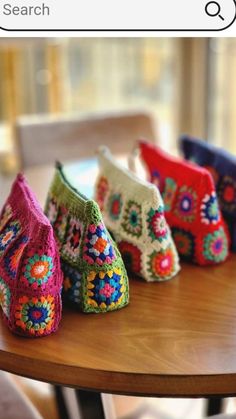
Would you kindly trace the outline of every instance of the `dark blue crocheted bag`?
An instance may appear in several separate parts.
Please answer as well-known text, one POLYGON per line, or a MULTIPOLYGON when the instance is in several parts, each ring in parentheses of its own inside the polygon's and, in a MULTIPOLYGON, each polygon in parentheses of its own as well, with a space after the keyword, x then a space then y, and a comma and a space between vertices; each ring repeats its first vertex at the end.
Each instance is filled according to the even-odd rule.
POLYGON ((190 160, 197 164, 206 168, 211 172, 215 183, 219 202, 223 215, 228 225, 231 237, 232 249, 236 253, 236 157, 225 150, 212 145, 204 141, 185 135, 179 138, 179 147, 185 158, 185 159, 190 160))

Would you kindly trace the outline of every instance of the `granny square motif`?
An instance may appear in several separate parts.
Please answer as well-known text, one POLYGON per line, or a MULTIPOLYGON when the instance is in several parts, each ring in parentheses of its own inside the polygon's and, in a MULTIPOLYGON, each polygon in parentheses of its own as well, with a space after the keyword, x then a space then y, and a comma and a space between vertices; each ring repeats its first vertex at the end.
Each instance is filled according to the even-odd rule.
POLYGON ((132 272, 142 277, 147 281, 163 281, 171 278, 176 275, 180 268, 176 249, 171 236, 170 230, 165 219, 163 202, 158 190, 151 183, 140 180, 129 171, 125 169, 115 161, 107 148, 101 147, 99 150, 99 160, 100 172, 96 183, 95 197, 101 209, 106 225, 118 244, 119 249, 123 257, 127 268, 132 272))
POLYGON ((232 250, 236 253, 236 158, 228 152, 203 141, 187 136, 182 136, 179 141, 179 145, 186 159, 206 168, 212 175, 215 185, 219 203, 223 216, 228 226, 231 238, 232 250))
POLYGON ((150 181, 158 186, 163 197, 165 208, 166 219, 172 230, 172 234, 180 256, 185 260, 194 262, 200 265, 216 264, 224 261, 228 257, 229 251, 229 240, 228 231, 221 214, 212 177, 206 169, 195 166, 189 163, 173 157, 166 153, 156 146, 143 141, 139 142, 140 157, 147 169, 150 181))
POLYGON ((25 336, 32 337, 45 336, 57 330, 61 316, 61 301, 62 273, 60 267, 60 259, 50 223, 44 214, 23 175, 18 175, 14 183, 10 194, 3 208, 0 218, 0 301, 5 321, 12 332, 25 336))
POLYGON ((64 274, 63 289, 63 296, 66 301, 75 304, 78 308, 84 312, 98 312, 112 311, 123 307, 128 304, 129 298, 129 287, 127 274, 119 251, 115 243, 106 228, 100 211, 96 202, 88 199, 73 187, 66 178, 61 165, 58 163, 53 181, 50 188, 46 205, 45 211, 53 227, 61 258, 62 270, 64 274))

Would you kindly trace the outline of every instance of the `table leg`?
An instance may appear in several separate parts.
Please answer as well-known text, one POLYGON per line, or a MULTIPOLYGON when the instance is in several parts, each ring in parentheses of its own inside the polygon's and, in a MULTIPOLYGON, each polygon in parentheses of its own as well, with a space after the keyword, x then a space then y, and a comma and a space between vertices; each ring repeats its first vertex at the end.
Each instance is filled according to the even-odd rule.
POLYGON ((223 401, 224 399, 220 397, 212 397, 207 399, 207 413, 206 411, 207 416, 212 416, 217 414, 222 413, 223 401))
POLYGON ((101 394, 93 392, 65 387, 55 386, 55 391, 57 403, 59 414, 60 419, 89 419, 93 418, 100 419, 105 419, 105 415, 103 405, 101 394))

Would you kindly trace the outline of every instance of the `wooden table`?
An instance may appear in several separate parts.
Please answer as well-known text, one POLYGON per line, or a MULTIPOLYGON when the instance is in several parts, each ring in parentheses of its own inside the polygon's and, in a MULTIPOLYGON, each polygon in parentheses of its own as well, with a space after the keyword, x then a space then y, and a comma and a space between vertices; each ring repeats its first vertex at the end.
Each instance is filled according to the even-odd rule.
MULTIPOLYGON (((13 373, 56 384, 102 392, 150 396, 187 397, 227 396, 236 394, 236 255, 232 255, 227 262, 215 267, 200 267, 184 264, 180 273, 173 279, 164 283, 146 283, 134 278, 130 278, 130 305, 120 311, 104 314, 83 314, 64 307, 62 321, 58 332, 45 338, 32 340, 13 336, 0 319, 0 368, 13 373)), ((43 205, 53 172, 52 167, 29 169, 27 173, 28 180, 43 205)), ((95 178, 96 169, 90 169, 88 177, 83 171, 82 191, 87 194, 89 187, 85 180, 95 178)), ((2 200, 8 194, 9 184, 2 186, 2 200)), ((75 165, 71 165, 71 174, 76 177, 75 165)), ((81 167, 78 171, 78 186, 81 180, 81 167)))
POLYGON ((73 387, 77 387, 104 392, 151 396, 188 396, 231 395, 236 393, 236 284, 235 279, 236 257, 232 256, 226 263, 218 267, 202 268, 184 264, 182 270, 176 278, 164 283, 155 283, 149 284, 130 278, 131 304, 124 309, 112 313, 102 314, 83 314, 64 308, 61 326, 57 333, 48 337, 30 340, 12 335, 4 324, 0 323, 0 366, 3 370, 45 381, 73 387))

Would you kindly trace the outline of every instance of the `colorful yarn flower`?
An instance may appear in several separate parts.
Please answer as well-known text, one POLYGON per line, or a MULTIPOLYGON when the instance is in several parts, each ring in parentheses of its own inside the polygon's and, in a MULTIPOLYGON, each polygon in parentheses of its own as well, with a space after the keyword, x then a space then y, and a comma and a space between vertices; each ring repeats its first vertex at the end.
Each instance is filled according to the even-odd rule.
POLYGON ((161 242, 166 239, 167 239, 168 235, 168 229, 166 221, 164 215, 164 208, 161 206, 159 206, 158 210, 154 210, 152 207, 148 213, 148 220, 147 218, 148 225, 148 233, 151 238, 152 238, 152 241, 157 240, 161 242))
POLYGON ((11 222, 9 225, 0 236, 0 255, 2 255, 11 242, 17 237, 21 229, 20 224, 18 221, 13 221, 15 222, 11 222))
POLYGON ((120 217, 121 212, 123 203, 122 199, 121 194, 117 193, 110 196, 108 206, 108 211, 110 218, 114 220, 118 220, 120 217))
POLYGON ((206 194, 202 200, 201 207, 201 219, 202 223, 207 224, 217 224, 220 218, 220 214, 219 209, 218 202, 215 191, 214 191, 209 194, 206 194))
POLYGON ((8 221, 9 221, 12 216, 12 210, 10 204, 7 204, 4 209, 0 220, 0 231, 2 230, 8 221))
POLYGON ((165 211, 169 211, 172 209, 175 197, 177 186, 176 182, 171 178, 166 178, 165 181, 165 185, 164 190, 162 195, 165 206, 165 211))
POLYGON ((173 273, 175 265, 175 256, 171 247, 170 246, 163 250, 158 251, 160 252, 155 251, 154 250, 150 256, 149 254, 149 259, 148 263, 149 267, 149 271, 152 275, 155 278, 160 280, 163 279, 168 279, 173 273))
POLYGON ((122 241, 117 244, 122 255, 126 268, 131 271, 137 274, 140 274, 141 270, 141 252, 138 247, 132 244, 125 241, 122 241))
POLYGON ((228 251, 227 244, 227 240, 225 234, 225 233, 222 227, 221 226, 218 230, 213 233, 209 234, 204 237, 203 246, 203 253, 206 259, 215 262, 219 262, 225 260, 228 251))
POLYGON ((1 306, 4 313, 7 317, 9 317, 10 305, 10 297, 11 295, 10 290, 8 286, 1 277, 0 280, 0 306, 1 306))
POLYGON ((136 237, 140 237, 142 233, 142 216, 141 205, 138 204, 134 201, 129 200, 131 201, 128 201, 125 208, 124 219, 124 220, 122 224, 123 229, 128 233, 136 237))
POLYGON ((98 181, 96 189, 96 195, 95 199, 97 202, 101 210, 105 209, 104 208, 104 204, 109 188, 108 180, 103 176, 102 175, 98 181))
POLYGON ((87 290, 88 304, 94 307, 99 307, 105 310, 113 307, 119 304, 124 296, 125 288, 123 277, 122 273, 120 268, 113 268, 115 269, 105 272, 101 271, 97 274, 94 270, 90 272, 87 278, 87 290))
POLYGON ((15 243, 9 252, 6 256, 4 261, 5 267, 5 268, 8 273, 13 279, 16 277, 17 269, 19 265, 23 252, 28 241, 28 237, 24 236, 19 239, 17 243, 15 243))
POLYGON ((70 260, 75 262, 79 256, 80 250, 80 245, 82 234, 82 224, 75 218, 71 218, 69 222, 69 227, 65 243, 62 247, 62 253, 64 256, 69 258, 70 260))
POLYGON ((52 274, 53 266, 52 257, 44 255, 35 254, 34 256, 30 258, 26 261, 26 265, 23 271, 24 271, 24 276, 28 281, 31 285, 35 283, 39 285, 46 283, 52 274))
POLYGON ((181 257, 187 260, 191 260, 192 261, 194 257, 195 247, 195 240, 193 234, 180 228, 174 228, 176 227, 172 228, 172 235, 179 254, 181 257))
POLYGON ((111 241, 106 232, 106 229, 103 223, 97 224, 99 225, 91 224, 88 226, 87 233, 85 239, 85 243, 83 251, 83 257, 90 265, 95 263, 99 265, 110 264, 116 259, 116 255, 111 241))
POLYGON ((61 266, 64 275, 63 286, 63 293, 66 298, 69 298, 67 299, 76 303, 80 303, 81 299, 81 290, 80 292, 81 284, 81 278, 82 276, 78 270, 78 268, 74 268, 67 263, 63 262, 62 261, 61 266))
POLYGON ((26 296, 19 298, 18 303, 16 307, 15 317, 17 326, 33 335, 38 334, 44 334, 51 331, 54 321, 55 311, 54 300, 54 296, 49 295, 45 297, 43 296, 38 298, 34 297, 31 298, 26 296))
POLYGON ((190 187, 183 185, 179 190, 178 196, 176 204, 174 211, 175 215, 182 219, 183 221, 190 222, 190 223, 194 221, 196 217, 197 209, 197 195, 195 191, 190 187))
POLYGON ((220 180, 218 188, 219 199, 220 205, 223 211, 225 211, 231 214, 233 213, 234 214, 236 210, 236 181, 232 178, 229 176, 225 176, 220 180))

